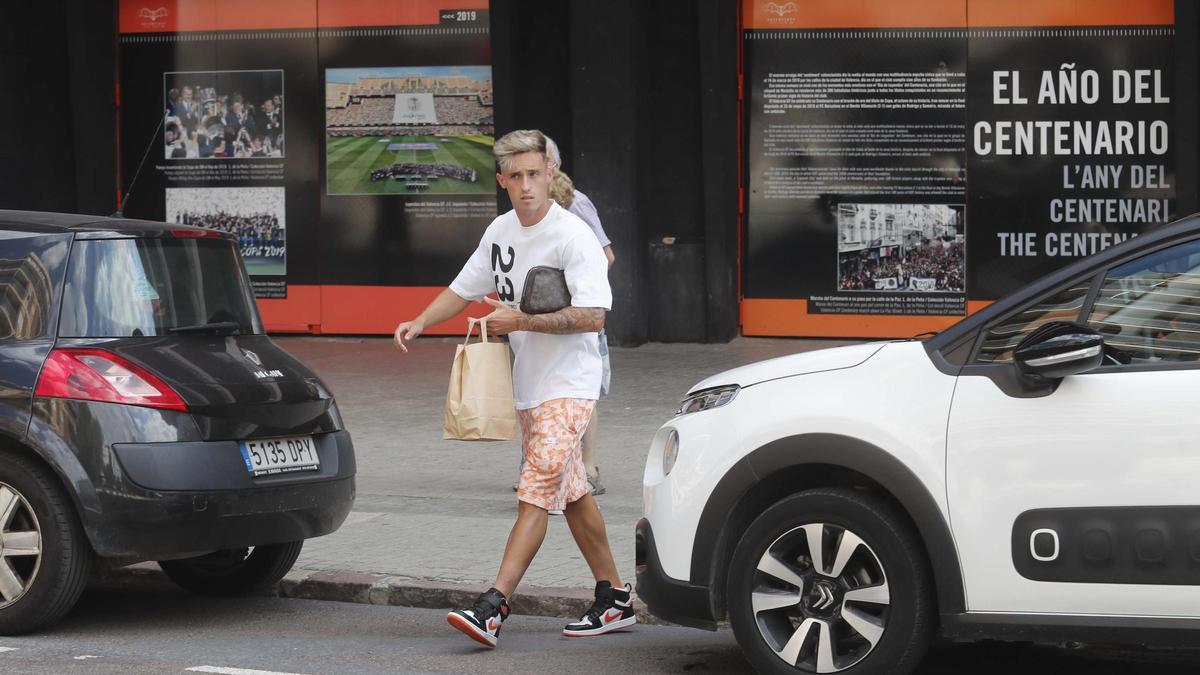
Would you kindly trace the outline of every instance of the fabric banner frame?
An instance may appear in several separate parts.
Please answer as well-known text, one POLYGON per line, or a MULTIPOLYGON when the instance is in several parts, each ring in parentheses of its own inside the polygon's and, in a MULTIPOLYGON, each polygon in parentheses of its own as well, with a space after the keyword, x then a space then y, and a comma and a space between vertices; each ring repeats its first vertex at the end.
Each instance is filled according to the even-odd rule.
POLYGON ((1096 125, 1164 123, 1173 132, 1186 111, 1195 109, 1195 96, 1175 90, 1175 5, 1168 0, 1139 3, 1005 2, 994 0, 937 0, 899 5, 876 0, 848 3, 820 0, 786 3, 743 0, 743 239, 741 311, 743 334, 857 337, 904 337, 947 327, 1005 293, 1065 263, 1176 217, 1177 152, 1196 153, 1195 147, 1139 152, 1109 158, 1041 153, 1025 158, 980 153, 970 143, 979 123, 1066 119, 1096 125), (1075 63, 1110 83, 1116 70, 1147 71, 1151 89, 1156 77, 1166 100, 1132 103, 1112 96, 1091 106, 1036 100, 1038 76, 1075 63), (921 103, 906 109, 902 101, 878 111, 813 105, 812 100, 836 98, 830 78, 849 73, 854 85, 909 92, 942 88, 928 99, 959 97, 961 104, 921 103), (888 158, 887 153, 845 153, 847 126, 867 129, 874 143, 896 142, 888 127, 955 126, 957 136, 946 143, 932 135, 921 160, 888 158), (1117 203, 1132 222, 1093 222, 1077 215, 1074 223, 1051 222, 1069 202, 1117 203), (1036 99, 1023 106, 991 103, 994 74, 1017 72, 1036 99), (910 215, 884 213, 891 203, 964 209, 953 232, 944 222, 921 225, 910 215), (1093 174, 1124 172, 1124 185, 1082 184, 1062 178, 1064 167, 1093 174), (904 230, 910 244, 927 244, 915 262, 870 252, 896 249, 904 230), (839 225, 857 205, 880 212, 863 226, 839 225), (902 290, 883 302, 873 280, 898 276, 902 290), (883 189, 846 185, 873 170, 883 189), (961 244, 961 260, 943 261, 943 252, 961 244), (847 269, 868 271, 860 282, 845 279, 847 269), (921 172, 930 177, 916 190, 905 190, 921 172), (919 79, 912 74, 941 71, 950 77, 919 79), (1019 233, 1023 256, 1008 241, 1019 233))
MULTIPOLYGON (((236 230, 266 328, 271 332, 390 333, 399 316, 419 311, 458 270, 497 211, 490 143, 494 126, 488 0, 265 0, 249 3, 220 0, 121 0, 119 7, 119 183, 126 189, 164 108, 161 136, 166 149, 152 152, 132 190, 127 216, 236 230), (357 73, 361 78, 344 84, 363 94, 338 105, 324 105, 332 71, 357 73), (407 116, 394 113, 402 91, 411 91, 422 109, 407 116), (392 81, 386 93, 367 84, 370 79, 392 81), (229 121, 235 98, 241 99, 242 110, 229 121)), ((426 332, 436 334, 462 333, 471 310, 426 332)))

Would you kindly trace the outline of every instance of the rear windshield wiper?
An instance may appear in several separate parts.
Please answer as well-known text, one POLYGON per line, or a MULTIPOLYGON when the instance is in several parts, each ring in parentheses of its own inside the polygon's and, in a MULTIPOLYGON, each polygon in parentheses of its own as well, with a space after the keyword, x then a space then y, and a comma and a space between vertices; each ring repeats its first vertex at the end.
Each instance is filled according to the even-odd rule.
POLYGON ((206 334, 225 335, 237 335, 241 333, 242 326, 238 323, 234 321, 218 321, 208 323, 173 327, 167 329, 167 332, 173 334, 206 334))

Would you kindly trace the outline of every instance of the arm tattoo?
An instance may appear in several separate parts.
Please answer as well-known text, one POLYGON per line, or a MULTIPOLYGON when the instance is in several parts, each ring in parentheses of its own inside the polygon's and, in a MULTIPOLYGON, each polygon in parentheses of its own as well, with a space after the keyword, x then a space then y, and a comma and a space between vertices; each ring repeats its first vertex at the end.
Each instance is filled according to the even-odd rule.
POLYGON ((558 311, 544 314, 524 316, 519 323, 519 330, 538 332, 552 334, 569 334, 591 332, 597 332, 603 328, 606 310, 598 308, 567 307, 558 311))

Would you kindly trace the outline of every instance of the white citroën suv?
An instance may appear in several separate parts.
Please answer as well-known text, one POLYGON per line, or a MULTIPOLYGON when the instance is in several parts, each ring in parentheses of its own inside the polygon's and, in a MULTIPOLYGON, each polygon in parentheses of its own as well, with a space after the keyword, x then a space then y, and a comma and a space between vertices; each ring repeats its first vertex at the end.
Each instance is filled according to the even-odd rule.
POLYGON ((911 673, 933 637, 1192 645, 1200 636, 1200 216, 1191 216, 1076 262, 1002 299, 932 338, 858 345, 793 355, 723 372, 698 383, 653 440, 644 473, 644 517, 637 525, 638 594, 653 613, 674 622, 713 629, 727 617, 749 661, 761 672, 911 673))

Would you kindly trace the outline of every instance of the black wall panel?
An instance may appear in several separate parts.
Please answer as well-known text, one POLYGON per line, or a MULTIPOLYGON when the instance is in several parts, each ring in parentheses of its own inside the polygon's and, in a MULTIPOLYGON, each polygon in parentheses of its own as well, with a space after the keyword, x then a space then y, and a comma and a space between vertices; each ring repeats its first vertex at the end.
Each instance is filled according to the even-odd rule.
POLYGON ((114 99, 116 35, 115 0, 8 0, 0 5, 0 88, 6 103, 0 107, 0 208, 69 211, 99 214, 111 213, 115 207, 115 116, 114 99))
MULTIPOLYGON (((566 169, 595 201, 619 259, 610 276, 616 302, 609 320, 609 337, 617 344, 637 344, 650 340, 725 341, 737 334, 737 250, 736 113, 737 3, 733 0, 617 0, 600 4, 587 0, 492 0, 490 12, 497 134, 516 128, 540 128, 556 139, 563 153, 566 169)), ((14 0, 0 4, 0 88, 10 103, 0 108, 0 208, 54 210, 106 214, 114 211, 117 186, 115 132, 116 0, 14 0)), ((122 167, 123 181, 130 182, 136 167, 122 167)), ((510 208, 502 194, 499 207, 510 208)))
POLYGON ((563 152, 565 168, 596 204, 618 259, 610 274, 615 303, 608 320, 609 340, 626 345, 650 341, 727 341, 737 334, 736 272, 737 268, 737 2, 692 0, 529 2, 518 0, 496 0, 491 4, 498 134, 514 128, 538 127, 553 135, 563 152))

